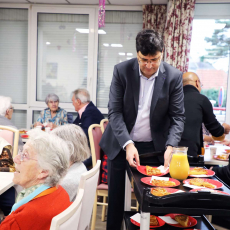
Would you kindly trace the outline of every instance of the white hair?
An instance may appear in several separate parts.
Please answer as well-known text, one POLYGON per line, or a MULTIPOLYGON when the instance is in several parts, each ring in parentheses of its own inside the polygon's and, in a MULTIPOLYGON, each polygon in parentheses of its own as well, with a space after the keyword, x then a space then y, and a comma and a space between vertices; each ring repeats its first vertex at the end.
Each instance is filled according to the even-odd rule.
POLYGON ((37 129, 35 129, 28 132, 30 138, 27 144, 33 147, 37 155, 38 163, 39 167, 43 170, 48 171, 48 177, 46 178, 44 183, 50 186, 57 186, 60 182, 60 181, 66 174, 69 167, 69 160, 71 153, 72 155, 73 147, 71 148, 72 144, 66 142, 60 138, 55 135, 48 133, 42 131, 37 129))
POLYGON ((11 103, 12 99, 10 97, 0 96, 0 114, 1 116, 5 116, 6 115, 6 111, 11 107, 11 103))
POLYGON ((46 97, 45 102, 48 106, 48 104, 50 100, 57 101, 59 102, 59 98, 56 94, 52 93, 50 95, 49 93, 46 97))
POLYGON ((80 88, 78 89, 77 89, 74 91, 73 92, 74 96, 75 94, 75 99, 80 99, 83 104, 89 102, 90 102, 90 95, 89 93, 86 89, 80 88))
POLYGON ((73 154, 70 157, 70 162, 72 163, 84 161, 90 157, 90 150, 88 144, 88 140, 82 128, 74 124, 65 124, 67 125, 60 126, 54 129, 51 133, 56 135, 61 138, 65 141, 69 141, 73 144, 74 148, 73 154))

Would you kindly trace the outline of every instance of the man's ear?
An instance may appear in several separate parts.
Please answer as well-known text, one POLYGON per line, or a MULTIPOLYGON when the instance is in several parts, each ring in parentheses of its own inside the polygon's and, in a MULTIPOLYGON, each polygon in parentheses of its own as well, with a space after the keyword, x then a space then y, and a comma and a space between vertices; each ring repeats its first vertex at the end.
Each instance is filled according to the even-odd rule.
POLYGON ((48 174, 49 176, 48 170, 43 170, 39 173, 38 178, 38 179, 42 180, 48 177, 48 174))

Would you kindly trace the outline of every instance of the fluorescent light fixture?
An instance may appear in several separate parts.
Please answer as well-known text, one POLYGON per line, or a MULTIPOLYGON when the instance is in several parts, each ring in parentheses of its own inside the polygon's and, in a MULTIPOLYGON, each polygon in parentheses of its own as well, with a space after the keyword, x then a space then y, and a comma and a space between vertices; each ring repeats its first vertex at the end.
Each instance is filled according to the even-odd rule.
POLYGON ((51 43, 50 42, 46 42, 46 45, 50 45, 51 43))
POLYGON ((214 29, 219 29, 219 30, 224 28, 226 26, 225 22, 224 24, 220 24, 218 23, 217 25, 217 22, 214 26, 214 29))
POLYGON ((99 31, 98 29, 98 34, 106 34, 106 32, 105 31, 100 29, 99 31))
POLYGON ((107 43, 103 43, 103 44, 105 47, 109 47, 109 44, 107 43))
POLYGON ((123 45, 121 44, 111 44, 111 47, 123 47, 123 45))
POLYGON ((124 56, 125 56, 125 53, 119 52, 119 55, 124 56))
POLYGON ((76 32, 77 31, 80 33, 89 33, 89 29, 84 29, 76 28, 76 32))
POLYGON ((127 56, 133 56, 133 53, 127 53, 127 56))

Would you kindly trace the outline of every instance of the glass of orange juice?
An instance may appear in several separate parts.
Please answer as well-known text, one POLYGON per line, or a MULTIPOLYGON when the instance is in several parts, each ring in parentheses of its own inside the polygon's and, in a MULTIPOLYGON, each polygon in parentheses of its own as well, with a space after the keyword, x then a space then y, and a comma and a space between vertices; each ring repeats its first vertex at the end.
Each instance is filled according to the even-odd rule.
POLYGON ((172 156, 169 168, 170 176, 175 179, 182 180, 186 179, 188 177, 189 173, 189 169, 190 169, 187 156, 187 152, 188 148, 186 147, 174 147, 173 149, 172 156))

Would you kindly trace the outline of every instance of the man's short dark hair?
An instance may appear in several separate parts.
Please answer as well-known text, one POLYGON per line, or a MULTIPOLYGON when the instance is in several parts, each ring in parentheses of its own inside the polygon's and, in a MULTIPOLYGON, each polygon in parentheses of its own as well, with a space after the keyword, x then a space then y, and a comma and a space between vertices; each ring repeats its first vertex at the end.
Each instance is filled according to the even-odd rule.
POLYGON ((146 29, 139 32, 136 37, 136 49, 138 54, 139 50, 144 56, 151 55, 156 55, 157 51, 162 52, 164 47, 163 39, 161 35, 157 32, 153 30, 147 29, 146 29))

